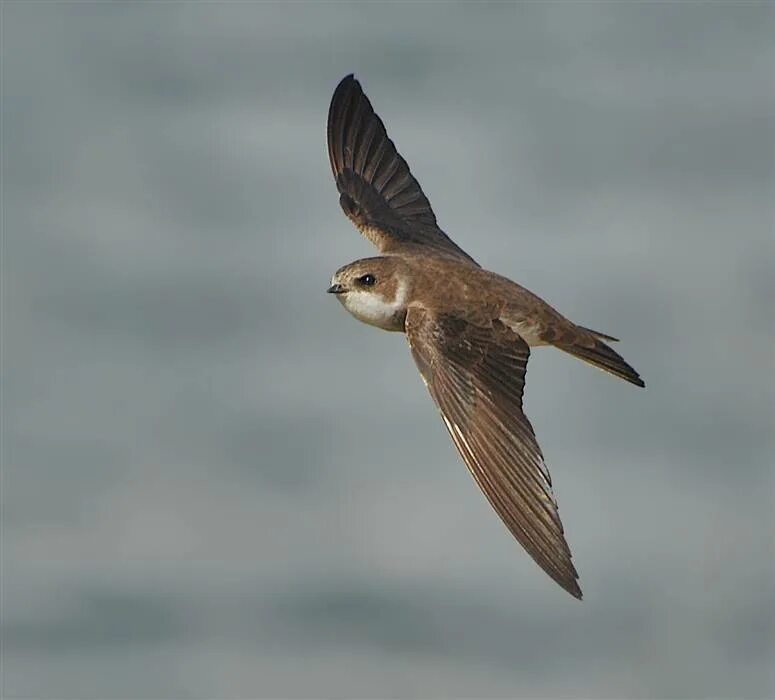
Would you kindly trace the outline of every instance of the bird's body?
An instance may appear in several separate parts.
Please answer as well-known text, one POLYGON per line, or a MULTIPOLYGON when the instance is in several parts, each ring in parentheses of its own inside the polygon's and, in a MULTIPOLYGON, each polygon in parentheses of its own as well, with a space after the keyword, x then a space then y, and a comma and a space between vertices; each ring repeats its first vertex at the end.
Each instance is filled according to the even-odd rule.
POLYGON ((535 294, 504 277, 484 269, 447 237, 437 224, 430 204, 390 139, 356 80, 350 75, 339 84, 330 106, 328 126, 329 153, 343 210, 365 236, 375 244, 382 255, 353 262, 334 273, 329 290, 356 319, 384 330, 405 332, 419 370, 466 465, 501 519, 541 567, 571 594, 582 597, 551 489, 551 480, 531 426, 521 408, 529 347, 552 345, 639 386, 644 386, 636 371, 603 341, 616 339, 572 323, 535 294))
POLYGON ((411 250, 405 254, 397 253, 367 260, 372 268, 381 268, 379 279, 395 280, 395 284, 386 284, 384 289, 372 289, 360 296, 385 297, 384 308, 392 311, 387 322, 382 321, 386 315, 376 311, 378 303, 365 304, 364 313, 360 316, 351 296, 358 297, 358 292, 343 299, 344 306, 363 322, 391 331, 404 331, 404 317, 408 303, 414 303, 443 312, 466 313, 485 322, 500 321, 519 334, 531 347, 550 344, 545 334, 550 329, 568 334, 577 334, 579 339, 589 337, 590 333, 574 325, 532 292, 504 277, 467 262, 433 252, 411 250), (368 318, 367 308, 375 309, 375 318, 368 318))

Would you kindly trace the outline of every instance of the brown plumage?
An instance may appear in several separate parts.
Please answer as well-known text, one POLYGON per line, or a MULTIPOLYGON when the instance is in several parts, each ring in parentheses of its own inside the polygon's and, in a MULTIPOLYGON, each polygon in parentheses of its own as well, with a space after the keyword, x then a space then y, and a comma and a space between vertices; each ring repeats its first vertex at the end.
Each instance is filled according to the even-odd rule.
POLYGON ((344 212, 383 255, 349 263, 334 274, 329 292, 335 293, 347 310, 360 320, 387 330, 405 332, 418 369, 466 466, 504 523, 538 564, 567 591, 581 599, 581 592, 551 487, 551 480, 532 428, 521 407, 530 346, 552 345, 636 385, 644 385, 636 371, 605 343, 616 338, 573 324, 540 298, 506 278, 483 269, 439 228, 431 206, 354 77, 348 75, 336 88, 329 111, 328 132, 329 156, 344 212))
POLYGON ((384 126, 354 77, 350 75, 341 81, 332 98, 328 118, 328 148, 331 165, 340 195, 340 204, 345 213, 362 233, 384 253, 399 249, 403 244, 414 243, 471 261, 470 257, 449 239, 436 223, 436 218, 428 200, 387 134, 384 126))

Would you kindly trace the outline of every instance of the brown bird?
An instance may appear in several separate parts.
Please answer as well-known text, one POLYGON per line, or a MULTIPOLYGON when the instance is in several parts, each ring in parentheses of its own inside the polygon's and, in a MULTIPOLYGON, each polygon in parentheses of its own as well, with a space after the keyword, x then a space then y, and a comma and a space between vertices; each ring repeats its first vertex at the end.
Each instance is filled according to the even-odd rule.
POLYGON ((502 521, 543 570, 574 597, 583 597, 551 487, 551 479, 531 425, 523 411, 523 392, 530 347, 552 345, 640 387, 645 385, 636 371, 605 343, 616 338, 574 324, 537 296, 508 279, 482 268, 440 229, 430 203, 391 140, 356 79, 350 74, 337 86, 330 105, 327 130, 330 161, 344 212, 362 234, 376 246, 382 256, 358 260, 337 270, 328 289, 358 320, 385 330, 405 332, 418 369, 466 466, 502 521))

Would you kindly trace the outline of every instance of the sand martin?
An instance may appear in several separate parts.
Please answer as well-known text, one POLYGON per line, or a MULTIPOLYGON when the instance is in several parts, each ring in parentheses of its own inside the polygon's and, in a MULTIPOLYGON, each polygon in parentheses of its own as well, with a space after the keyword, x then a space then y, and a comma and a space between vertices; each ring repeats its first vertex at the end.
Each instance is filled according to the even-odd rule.
POLYGON ((356 319, 385 330, 405 332, 416 365, 466 466, 502 521, 543 570, 574 597, 582 597, 544 459, 522 405, 529 348, 549 344, 640 387, 645 386, 638 373, 607 345, 616 338, 574 324, 533 293, 504 277, 482 268, 440 229, 430 204, 354 76, 348 75, 337 86, 330 105, 327 128, 328 150, 342 209, 359 230, 379 250, 381 256, 358 260, 337 270, 328 289, 356 319))

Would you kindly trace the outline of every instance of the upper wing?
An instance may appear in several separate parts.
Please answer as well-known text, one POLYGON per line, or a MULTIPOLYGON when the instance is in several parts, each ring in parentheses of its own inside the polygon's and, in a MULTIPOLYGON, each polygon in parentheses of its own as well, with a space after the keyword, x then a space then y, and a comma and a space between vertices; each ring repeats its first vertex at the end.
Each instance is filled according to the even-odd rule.
POLYGON ((470 261, 475 262, 439 228, 429 202, 401 156, 388 136, 381 120, 374 112, 358 81, 348 74, 340 83, 334 93, 329 110, 327 130, 329 157, 340 195, 340 203, 345 213, 362 233, 382 252, 390 251, 404 244, 412 243, 431 247, 470 261))
POLYGON ((551 488, 551 480, 533 430, 522 410, 522 399, 529 348, 522 338, 498 322, 489 328, 478 327, 461 318, 449 315, 438 315, 418 307, 410 307, 406 321, 406 333, 416 363, 458 450, 474 478, 507 527, 539 565, 559 584, 578 599, 582 596, 551 488))

